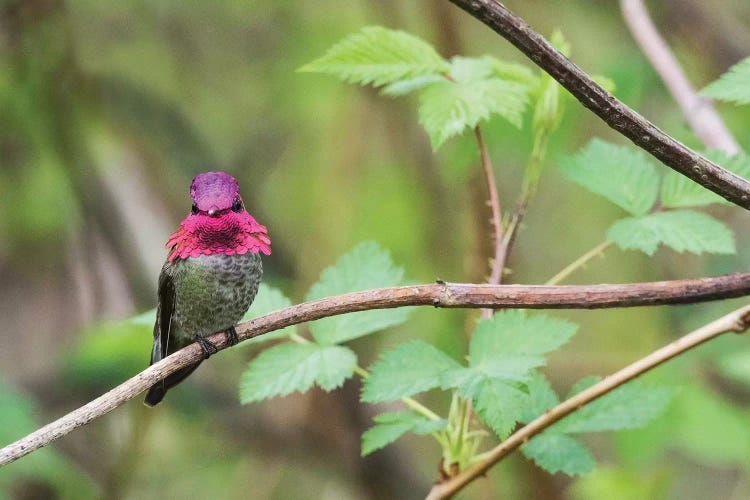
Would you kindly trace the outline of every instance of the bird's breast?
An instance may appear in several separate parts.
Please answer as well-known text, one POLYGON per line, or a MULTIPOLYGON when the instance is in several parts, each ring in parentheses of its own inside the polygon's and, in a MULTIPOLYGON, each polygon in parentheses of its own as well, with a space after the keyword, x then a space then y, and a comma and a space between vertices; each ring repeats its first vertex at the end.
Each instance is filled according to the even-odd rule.
POLYGON ((262 264, 259 254, 250 252, 240 255, 228 255, 222 254, 204 255, 175 261, 174 283, 175 289, 175 311, 173 319, 182 335, 193 337, 197 335, 207 335, 228 329, 239 321, 248 309, 256 295, 262 275, 262 264))

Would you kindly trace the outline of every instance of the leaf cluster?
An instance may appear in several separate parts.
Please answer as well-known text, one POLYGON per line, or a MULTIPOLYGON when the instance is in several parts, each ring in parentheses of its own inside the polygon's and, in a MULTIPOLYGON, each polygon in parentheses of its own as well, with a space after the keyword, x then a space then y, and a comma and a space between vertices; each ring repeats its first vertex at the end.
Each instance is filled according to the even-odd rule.
MULTIPOLYGON (((674 171, 661 175, 653 161, 640 150, 612 144, 595 138, 578 153, 561 160, 560 169, 565 177, 590 191, 603 197, 626 211, 630 216, 616 221, 608 230, 607 239, 623 249, 635 249, 652 256, 661 244, 680 252, 726 254, 732 254, 736 252, 733 233, 725 224, 706 214, 691 209, 714 204, 728 204, 727 201, 684 176, 674 171)), ((750 157, 741 153, 732 157, 718 151, 708 151, 705 156, 743 177, 750 175, 750 157)))
MULTIPOLYGON (((641 428, 664 411, 673 396, 673 390, 665 387, 652 386, 636 381, 627 384, 609 393, 568 416, 548 428, 522 447, 523 454, 551 473, 562 472, 569 475, 578 475, 591 472, 596 464, 590 451, 574 436, 577 434, 641 428)), ((559 398, 546 379, 541 374, 537 374, 527 385, 530 403, 521 421, 528 423, 559 403, 559 398)), ((568 399, 600 381, 599 377, 587 377, 575 384, 568 395, 568 399)))
MULTIPOLYGON (((373 310, 325 318, 310 324, 312 342, 300 336, 295 325, 276 332, 256 338, 257 342, 290 337, 296 341, 281 343, 265 350, 250 362, 240 380, 240 399, 244 404, 298 392, 306 392, 315 384, 327 392, 337 388, 352 376, 357 365, 357 357, 352 349, 338 344, 405 322, 413 308, 373 310)), ((395 286, 403 283, 403 269, 394 265, 388 252, 373 242, 364 242, 338 260, 335 265, 323 271, 321 278, 311 289, 305 300, 310 300, 349 292, 381 287, 395 286)), ((262 284, 253 306, 244 319, 251 319, 289 306, 292 302, 279 291, 262 284)))
POLYGON ((427 131, 434 149, 438 149, 445 141, 475 127, 494 116, 500 116, 516 127, 521 128, 523 115, 529 102, 529 94, 538 88, 541 80, 525 66, 501 61, 489 56, 476 58, 456 57, 446 61, 428 43, 410 34, 377 26, 371 26, 347 37, 336 44, 322 57, 302 67, 300 71, 331 74, 346 82, 377 87, 385 95, 395 97, 417 92, 419 96, 419 122, 427 131))
POLYGON ((750 104, 750 57, 748 57, 733 66, 717 80, 710 84, 701 91, 703 95, 739 105, 745 105, 750 104))
MULTIPOLYGON (((559 403, 559 399, 546 380, 537 370, 546 363, 545 356, 565 344, 577 331, 575 324, 545 315, 514 310, 499 312, 490 319, 481 321, 472 335, 467 365, 463 365, 430 344, 419 341, 402 344, 387 352, 372 366, 362 392, 362 401, 373 403, 394 401, 433 389, 451 390, 471 400, 476 412, 500 439, 505 439, 518 423, 527 423, 559 403)), ((548 471, 574 475, 590 471, 595 464, 589 451, 572 434, 642 427, 665 408, 671 397, 671 390, 638 383, 630 383, 589 405, 554 425, 524 447, 524 453, 548 471)), ((387 414, 375 418, 376 425, 363 436, 363 454, 367 454, 392 442, 407 432, 439 434, 448 423, 442 419, 430 420, 411 411, 398 414, 387 414)), ((573 388, 571 396, 596 382, 597 378, 586 378, 573 388)))

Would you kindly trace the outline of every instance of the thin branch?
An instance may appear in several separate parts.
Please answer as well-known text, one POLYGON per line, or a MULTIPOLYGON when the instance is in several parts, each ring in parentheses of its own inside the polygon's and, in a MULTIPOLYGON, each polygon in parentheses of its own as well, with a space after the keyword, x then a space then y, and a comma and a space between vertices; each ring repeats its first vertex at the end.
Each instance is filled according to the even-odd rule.
POLYGON ((506 229, 503 244, 505 248, 505 258, 508 259, 514 247, 517 236, 531 200, 537 191, 537 187, 541 174, 545 158, 547 145, 550 129, 544 129, 539 133, 535 132, 534 142, 530 158, 525 170, 521 194, 506 229))
MULTIPOLYGON (((443 308, 549 308, 587 309, 694 303, 750 295, 750 273, 737 273, 720 277, 618 285, 549 286, 455 284, 444 283, 384 288, 340 295, 292 306, 238 325, 237 332, 240 340, 246 340, 296 324, 351 312, 409 306, 431 306, 443 308)), ((198 344, 192 344, 153 365, 96 399, 0 450, 0 467, 40 448, 118 407, 172 373, 202 359, 202 352, 198 344)), ((229 346, 223 333, 209 337, 220 351, 229 346)))
POLYGON ((619 0, 624 19, 632 35, 667 87, 680 108, 689 125, 698 138, 709 148, 721 149, 732 155, 738 153, 740 149, 736 141, 716 111, 710 99, 698 95, 684 73, 679 63, 654 25, 642 0, 619 0))
POLYGON ((475 127, 475 134, 478 147, 480 154, 480 161, 485 174, 488 191, 489 203, 492 214, 491 222, 493 227, 495 251, 489 284, 496 285, 501 283, 503 270, 505 263, 505 251, 502 224, 502 217, 500 205, 493 168, 490 157, 479 126, 475 127))
MULTIPOLYGON (((488 203, 492 212, 491 222, 493 230, 494 253, 494 257, 492 262, 491 273, 488 283, 492 285, 499 285, 502 281, 508 248, 503 233, 501 209, 499 199, 493 167, 480 127, 476 125, 475 130, 475 135, 478 148, 480 155, 480 162, 485 175, 488 192, 488 203)), ((493 313, 493 309, 482 309, 482 318, 490 318, 493 313)))
POLYGON ((582 103, 611 127, 625 136, 666 165, 732 202, 746 209, 750 209, 750 182, 737 176, 706 159, 670 136, 610 94, 593 81, 590 76, 574 64, 520 18, 511 12, 498 0, 449 0, 491 28, 510 42, 555 79, 582 103))
POLYGON ((472 481, 483 475, 494 465, 535 436, 574 411, 608 393, 620 386, 692 348, 728 332, 744 332, 750 325, 750 306, 745 306, 690 333, 628 366, 573 397, 559 404, 513 434, 499 445, 486 454, 483 459, 445 482, 435 485, 426 498, 430 500, 438 500, 450 498, 472 481))
POLYGON ((607 249, 613 244, 609 241, 604 241, 575 260, 547 281, 544 285, 556 285, 563 281, 577 270, 585 266, 589 261, 598 256, 602 256, 607 249))

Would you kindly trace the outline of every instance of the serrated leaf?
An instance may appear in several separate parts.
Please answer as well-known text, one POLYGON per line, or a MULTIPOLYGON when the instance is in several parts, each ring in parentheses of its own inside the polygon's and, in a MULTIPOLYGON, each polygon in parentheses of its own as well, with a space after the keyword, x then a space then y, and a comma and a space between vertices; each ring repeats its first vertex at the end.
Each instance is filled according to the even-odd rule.
POLYGON ((458 389, 463 397, 470 398, 476 397, 483 382, 488 376, 476 368, 466 367, 460 367, 443 373, 440 377, 440 387, 445 390, 452 389, 458 389))
POLYGON ((371 84, 376 87, 400 81, 428 75, 437 75, 448 71, 450 65, 429 44, 419 38, 402 31, 391 30, 378 26, 364 27, 360 32, 348 36, 329 49, 324 56, 302 67, 298 71, 328 73, 348 82, 364 85, 371 84))
POLYGON ((427 434, 444 429, 447 425, 447 421, 443 419, 437 420, 431 420, 413 412, 397 412, 377 415, 374 419, 377 424, 363 433, 362 438, 362 449, 361 454, 364 456, 384 447, 392 443, 404 434, 408 432, 413 432, 420 435, 427 434))
POLYGON ((543 315, 532 315, 522 311, 513 310, 497 312, 491 319, 480 322, 473 334, 470 346, 469 367, 451 370, 443 373, 440 378, 442 388, 456 388, 462 396, 472 399, 479 416, 503 439, 519 420, 528 414, 530 394, 524 391, 516 382, 529 380, 533 383, 531 370, 545 363, 543 355, 561 346, 575 333, 577 325, 543 315))
POLYGON ((453 369, 461 368, 460 364, 432 345, 419 341, 399 345, 382 355, 380 359, 370 368, 370 376, 365 380, 361 400, 370 403, 395 400, 435 388, 441 386, 440 378, 441 374, 453 369))
POLYGON ((575 439, 563 434, 545 432, 535 437, 527 444, 521 448, 523 454, 548 472, 553 473, 561 472, 571 476, 585 474, 591 472, 595 466, 595 461, 588 449, 575 439))
POLYGON ((528 100, 528 87, 520 83, 503 80, 490 75, 491 67, 478 59, 457 58, 452 61, 451 68, 452 81, 437 82, 424 89, 420 94, 419 121, 429 134, 433 148, 436 150, 449 138, 459 135, 495 115, 499 115, 516 127, 521 128, 523 114, 528 100))
POLYGON ((492 60, 486 57, 475 58, 469 57, 455 56, 450 61, 450 68, 449 73, 452 80, 458 82, 469 82, 487 79, 493 72, 493 64, 492 60))
POLYGON ((445 77, 440 75, 430 74, 393 82, 381 88, 381 94, 392 97, 402 96, 421 89, 434 83, 444 81, 445 77))
MULTIPOLYGON (((374 242, 364 242, 339 259, 335 265, 324 270, 318 283, 313 286, 305 298, 309 301, 345 293, 403 284, 403 269, 394 265, 388 252, 374 242)), ((311 323, 310 330, 313 336, 320 344, 329 345, 345 342, 402 323, 407 319, 413 308, 396 308, 392 309, 372 310, 325 318, 311 323)))
POLYGON ((717 99, 738 104, 750 104, 750 56, 733 66, 717 80, 713 82, 703 89, 700 94, 717 99))
POLYGON ((475 397, 472 398, 475 410, 486 424, 502 439, 506 438, 523 415, 524 409, 528 404, 528 394, 515 385, 510 384, 498 379, 484 378, 475 388, 475 397))
POLYGON ((356 365, 356 356, 350 349, 340 346, 321 346, 314 344, 283 343, 267 349, 249 363, 248 368, 242 375, 240 383, 240 400, 244 404, 279 396, 284 396, 294 392, 306 392, 316 383, 325 390, 329 391, 342 385, 345 380, 351 376, 356 365))
POLYGON ((528 390, 529 398, 520 421, 527 423, 531 422, 549 409, 555 406, 559 403, 559 399, 549 382, 541 373, 536 372, 530 380, 526 384, 528 390))
POLYGON ((320 366, 319 372, 315 380, 316 384, 324 390, 329 392, 342 386, 344 382, 347 378, 351 377, 357 364, 357 358, 355 353, 351 349, 341 346, 328 346, 320 349, 316 359, 312 362, 320 366))
POLYGON ((645 216, 622 219, 614 223, 610 228, 607 235, 607 239, 623 249, 638 249, 649 255, 653 255, 659 244, 663 244, 678 252, 732 254, 736 252, 734 237, 730 229, 721 222, 703 213, 687 210, 677 210, 650 214, 645 216))
POLYGON ((562 420, 550 428, 557 432, 574 433, 607 431, 638 428, 646 424, 661 413, 669 403, 673 394, 671 389, 664 387, 650 386, 636 381, 627 384, 590 403, 562 420))
MULTIPOLYGON (((661 192, 661 202, 664 207, 673 208, 705 206, 716 203, 729 205, 733 204, 717 194, 710 191, 694 181, 671 169, 664 175, 661 192)), ((750 177, 750 157, 743 153, 731 156, 722 151, 712 150, 704 153, 707 158, 728 170, 744 178, 750 177)))
POLYGON ((614 145, 595 138, 582 150, 577 154, 563 159, 560 168, 564 176, 592 192, 602 196, 634 215, 643 215, 650 211, 656 200, 659 182, 659 177, 653 163, 642 151, 627 147, 614 145))
POLYGON ((480 321, 472 336, 469 357, 471 367, 486 371, 488 375, 514 380, 527 378, 531 369, 544 364, 543 355, 560 347, 574 335, 578 325, 543 314, 530 314, 524 311, 514 310, 507 310, 496 313, 491 319, 480 321), (502 368, 503 363, 507 363, 507 369, 502 368))
POLYGON ((512 62, 499 60, 491 56, 485 56, 481 57, 489 62, 492 74, 504 80, 513 81, 520 83, 526 86, 530 89, 534 89, 539 85, 540 79, 531 68, 525 65, 512 62))
MULTIPOLYGON (((284 295, 280 290, 261 282, 256 296, 251 306, 240 322, 248 321, 255 318, 283 309, 292 305, 291 300, 284 295)), ((249 340, 252 344, 280 338, 293 334, 296 330, 296 324, 283 329, 265 334, 249 340)))

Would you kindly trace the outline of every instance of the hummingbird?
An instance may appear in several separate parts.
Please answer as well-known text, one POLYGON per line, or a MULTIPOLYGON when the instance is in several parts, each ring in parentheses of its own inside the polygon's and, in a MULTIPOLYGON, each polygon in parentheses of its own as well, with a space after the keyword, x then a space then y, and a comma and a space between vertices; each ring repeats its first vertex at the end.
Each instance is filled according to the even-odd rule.
MULTIPOLYGON (((262 277, 262 264, 260 254, 271 255, 270 240, 266 227, 260 224, 246 211, 237 182, 230 174, 218 171, 199 174, 192 180, 190 191, 192 202, 191 212, 181 223, 179 229, 170 236, 166 245, 170 251, 158 279, 158 303, 153 334, 154 340, 151 358, 151 365, 191 343, 198 342, 206 359, 218 349, 205 336, 224 331, 231 346, 238 342, 235 326, 249 308, 255 297, 262 277)), ((145 399, 145 405, 154 406, 163 399, 167 391, 182 381, 200 365, 201 360, 170 375, 150 388, 145 399)))

